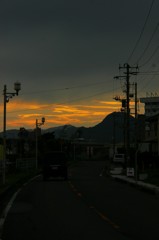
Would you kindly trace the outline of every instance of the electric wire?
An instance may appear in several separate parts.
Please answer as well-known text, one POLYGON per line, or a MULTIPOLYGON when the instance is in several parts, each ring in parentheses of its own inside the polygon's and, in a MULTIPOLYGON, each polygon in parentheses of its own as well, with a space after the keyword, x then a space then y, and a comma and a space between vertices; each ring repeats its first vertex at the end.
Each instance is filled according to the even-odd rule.
POLYGON ((158 22, 149 40, 145 48, 140 56, 137 61, 137 63, 138 65, 140 61, 143 57, 147 51, 155 35, 157 31, 159 26, 159 22, 158 22))
MULTIPOLYGON (((141 72, 138 74, 143 75, 145 75, 149 78, 147 79, 145 78, 139 81, 142 82, 141 91, 147 87, 151 84, 152 86, 152 80, 153 82, 158 74, 159 70, 159 68, 156 69, 156 71, 151 71, 155 68, 153 67, 157 67, 155 65, 151 65, 151 67, 150 65, 146 72, 141 72), (146 84, 144 85, 143 86, 143 81, 146 81, 146 84), (151 76, 153 77, 150 77, 151 76)), ((159 44, 157 47, 146 62, 142 65, 140 66, 143 67, 152 59, 157 52, 158 48, 159 50, 159 44), (156 49, 156 53, 155 52, 156 49)), ((155 63, 157 61, 158 63, 158 57, 154 59, 155 63)), ((156 89, 155 90, 156 92, 156 89)))
POLYGON ((148 13, 146 17, 146 19, 143 26, 139 36, 133 49, 131 53, 128 58, 127 62, 129 62, 131 59, 138 46, 144 32, 148 21, 149 19, 150 14, 155 0, 152 0, 151 5, 150 3, 150 7, 148 13))
MULTIPOLYGON (((146 19, 140 34, 138 40, 137 40, 135 45, 129 57, 127 62, 129 62, 132 57, 134 54, 144 33, 146 26, 149 20, 152 9, 155 1, 153 0, 152 0, 150 6, 148 13, 146 17, 146 19)), ((137 65, 138 64, 145 54, 149 48, 152 41, 157 31, 159 26, 159 22, 158 22, 148 42, 144 50, 140 56, 137 61, 137 65)), ((143 75, 148 75, 146 76, 152 75, 151 79, 148 79, 144 87, 142 84, 142 88, 141 91, 147 87, 150 83, 156 77, 157 73, 157 72, 148 71, 146 72, 141 72, 138 74, 143 75)), ((143 67, 149 63, 156 54, 159 48, 159 44, 152 53, 147 59, 144 63, 140 64, 139 68, 143 67)))
MULTIPOLYGON (((103 95, 107 93, 111 93, 115 90, 113 89, 111 90, 99 92, 95 94, 84 97, 78 98, 68 101, 64 103, 60 102, 62 103, 58 102, 59 103, 54 103, 54 105, 57 105, 68 104, 81 101, 95 97, 101 95, 103 95)), ((45 104, 48 106, 43 106, 43 107, 26 109, 13 111, 8 111, 8 113, 17 113, 21 112, 34 111, 41 111, 43 109, 49 109, 51 107, 51 103, 49 104, 45 104)), ((119 89, 118 87, 116 90, 119 89)))
POLYGON ((139 66, 142 67, 143 67, 149 63, 154 56, 155 56, 159 49, 159 45, 158 45, 150 56, 144 63, 139 66))
POLYGON ((138 94, 143 92, 143 90, 147 88, 151 82, 153 79, 154 81, 154 76, 152 76, 150 80, 148 80, 146 84, 144 86, 143 85, 141 90, 138 90, 138 94))
POLYGON ((138 93, 142 92, 143 90, 151 84, 152 84, 152 81, 155 80, 156 76, 158 75, 157 72, 159 72, 159 71, 148 71, 152 74, 149 75, 149 74, 145 72, 143 75, 145 75, 149 77, 150 75, 151 77, 152 78, 148 78, 147 82, 146 79, 145 78, 139 81, 141 82, 146 81, 146 83, 143 85, 142 83, 141 90, 138 90, 138 93), (154 72, 154 74, 151 73, 154 72))
POLYGON ((27 95, 38 94, 51 92, 60 91, 64 91, 74 89, 89 87, 99 85, 106 83, 105 81, 100 81, 102 82, 97 82, 89 84, 85 84, 79 85, 68 87, 61 88, 51 89, 41 90, 32 92, 28 91, 30 92, 25 92, 20 95, 27 95))

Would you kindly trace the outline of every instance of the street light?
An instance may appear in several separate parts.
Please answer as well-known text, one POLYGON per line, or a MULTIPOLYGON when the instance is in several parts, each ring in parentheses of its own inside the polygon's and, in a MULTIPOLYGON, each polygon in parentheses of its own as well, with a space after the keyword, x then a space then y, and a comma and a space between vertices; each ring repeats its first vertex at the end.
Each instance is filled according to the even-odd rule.
POLYGON ((15 82, 14 85, 14 89, 16 92, 17 97, 19 93, 19 92, 21 89, 21 84, 19 82, 15 82))
POLYGON ((8 100, 15 96, 18 96, 19 92, 21 89, 21 84, 19 82, 15 82, 14 84, 14 88, 15 92, 7 92, 7 87, 5 84, 4 87, 3 93, 4 97, 4 111, 3 128, 3 170, 2 172, 3 184, 5 184, 6 172, 6 104, 10 101, 8 100))
POLYGON ((45 121, 45 119, 43 116, 40 123, 39 123, 37 118, 36 120, 36 134, 35 132, 36 136, 36 169, 37 171, 38 163, 38 127, 42 125, 44 125, 45 121))

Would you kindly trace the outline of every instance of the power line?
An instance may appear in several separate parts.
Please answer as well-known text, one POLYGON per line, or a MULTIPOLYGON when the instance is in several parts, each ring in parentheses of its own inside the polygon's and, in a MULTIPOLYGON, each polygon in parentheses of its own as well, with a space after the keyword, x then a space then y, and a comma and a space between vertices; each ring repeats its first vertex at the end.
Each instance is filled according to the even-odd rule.
POLYGON ((144 86, 142 85, 141 91, 140 89, 138 92, 139 93, 143 92, 144 88, 145 90, 147 86, 151 83, 152 83, 152 82, 154 79, 156 75, 152 75, 152 77, 146 82, 144 86))
POLYGON ((159 49, 159 45, 158 45, 153 52, 149 58, 141 65, 139 66, 142 67, 148 64, 155 55, 159 49))
POLYGON ((156 74, 159 74, 159 71, 144 71, 146 72, 141 72, 138 74, 154 74, 152 75, 156 74))
POLYGON ((85 84, 79 85, 68 87, 53 89, 41 90, 32 92, 28 91, 30 92, 26 92, 20 95, 25 95, 38 94, 51 92, 60 91, 64 91, 74 89, 89 87, 103 84, 106 82, 104 81, 100 81, 102 82, 98 82, 89 84, 85 84))
POLYGON ((133 55, 141 39, 147 24, 151 11, 155 0, 152 0, 148 13, 144 24, 139 36, 139 38, 138 38, 134 47, 127 61, 128 62, 129 62, 133 55))
MULTIPOLYGON (((64 103, 54 103, 57 104, 67 104, 76 102, 84 100, 95 97, 101 95, 108 93, 114 92, 114 89, 111 89, 113 90, 99 92, 95 94, 89 96, 78 98, 68 101, 64 103)), ((37 108, 26 109, 13 111, 8 111, 8 113, 17 113, 21 112, 36 111, 41 111, 43 109, 47 109, 51 106, 49 106, 51 104, 46 104, 47 106, 45 106, 37 108)), ((117 90, 116 88, 115 90, 117 90)))
POLYGON ((140 84, 142 81, 142 84, 140 92, 142 92, 144 88, 145 89, 149 84, 152 84, 152 81, 156 79, 154 78, 158 75, 159 71, 159 70, 157 67, 158 70, 154 71, 152 71, 150 70, 154 67, 152 66, 150 67, 149 67, 148 71, 144 72, 142 72, 138 73, 142 76, 142 75, 146 75, 148 77, 144 77, 144 78, 140 80, 140 84), (143 84, 143 81, 145 81, 145 84, 143 84))
POLYGON ((140 56, 137 61, 137 65, 141 59, 142 59, 149 47, 157 31, 159 26, 159 22, 158 22, 149 40, 144 50, 140 56))
POLYGON ((141 81, 146 81, 146 83, 143 85, 142 83, 141 90, 138 92, 142 92, 147 86, 148 88, 148 85, 152 84, 152 81, 155 80, 156 76, 158 75, 157 72, 159 72, 159 71, 151 71, 150 70, 151 74, 150 75, 146 73, 143 75, 151 76, 151 78, 148 78, 147 81, 146 80, 147 79, 141 79, 143 80, 141 81), (154 74, 152 74, 152 72, 154 72, 154 74))

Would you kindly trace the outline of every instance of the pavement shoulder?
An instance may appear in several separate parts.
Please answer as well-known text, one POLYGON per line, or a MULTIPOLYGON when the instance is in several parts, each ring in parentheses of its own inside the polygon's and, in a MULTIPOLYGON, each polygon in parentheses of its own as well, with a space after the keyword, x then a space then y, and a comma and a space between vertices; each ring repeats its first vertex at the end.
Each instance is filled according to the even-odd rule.
POLYGON ((133 178, 122 175, 111 175, 111 177, 117 180, 128 183, 144 190, 146 190, 153 193, 158 194, 159 194, 159 187, 155 185, 148 183, 146 183, 142 181, 137 181, 133 178))

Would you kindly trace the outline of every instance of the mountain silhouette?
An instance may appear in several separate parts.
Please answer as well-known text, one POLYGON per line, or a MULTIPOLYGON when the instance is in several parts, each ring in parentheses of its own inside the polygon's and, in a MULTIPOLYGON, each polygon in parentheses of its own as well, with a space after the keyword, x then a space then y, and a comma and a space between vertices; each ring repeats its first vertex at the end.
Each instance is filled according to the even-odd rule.
MULTIPOLYGON (((115 138, 116 143, 123 142, 124 142, 124 138, 126 127, 126 114, 122 112, 114 112, 110 114, 102 121, 102 122, 93 127, 87 128, 84 127, 80 128, 81 134, 80 138, 81 137, 88 140, 93 141, 105 143, 113 143, 113 142, 115 138)), ((134 123, 134 119, 131 115, 130 118, 130 136, 131 140, 133 137, 134 123)))
MULTIPOLYGON (((42 134, 54 132, 54 135, 56 139, 60 138, 69 140, 74 139, 81 138, 87 141, 90 141, 100 143, 113 143, 114 139, 116 143, 124 142, 124 134, 126 127, 125 121, 126 119, 126 113, 120 112, 113 112, 105 117, 102 122, 98 124, 93 127, 85 128, 87 127, 77 127, 70 125, 65 125, 57 127, 50 128, 42 130, 42 134)), ((7 130, 7 138, 18 138, 18 136, 19 130, 15 129, 11 129, 13 130, 7 130)), ((130 139, 133 139, 134 127, 135 120, 131 115, 130 117, 130 139)), ((1 138, 2 137, 4 133, 0 133, 1 138)), ((32 130, 27 130, 30 131, 34 131, 32 130)))

